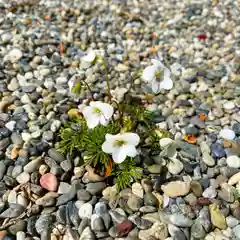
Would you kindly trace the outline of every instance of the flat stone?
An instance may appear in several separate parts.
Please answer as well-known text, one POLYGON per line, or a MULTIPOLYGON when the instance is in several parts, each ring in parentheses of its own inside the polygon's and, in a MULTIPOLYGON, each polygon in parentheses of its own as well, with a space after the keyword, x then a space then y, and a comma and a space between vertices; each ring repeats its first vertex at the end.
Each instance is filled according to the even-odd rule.
POLYGON ((190 187, 193 192, 194 193, 196 197, 201 197, 203 192, 203 189, 201 184, 197 181, 193 181, 190 183, 190 187))
POLYGON ((95 240, 96 238, 94 234, 90 228, 91 227, 86 227, 83 231, 79 239, 80 240, 95 240))
POLYGON ((183 169, 183 163, 177 159, 174 159, 170 161, 167 165, 167 167, 170 173, 174 175, 176 175, 180 173, 183 169))
POLYGON ((93 195, 97 195, 102 193, 102 190, 106 188, 106 183, 104 182, 98 182, 94 183, 88 183, 86 186, 86 190, 92 194, 93 195))
POLYGON ((103 231, 105 227, 104 228, 104 224, 102 220, 98 215, 94 214, 91 216, 91 229, 94 231, 103 231))
POLYGON ((65 160, 65 157, 54 148, 52 148, 48 150, 48 153, 49 157, 50 157, 56 161, 60 163, 61 162, 65 160))
POLYGON ((40 179, 40 182, 41 186, 49 191, 53 191, 53 192, 57 190, 58 183, 57 179, 55 175, 51 173, 47 173, 47 174, 42 175, 40 179))
POLYGON ((232 156, 228 156, 226 160, 228 166, 234 168, 240 168, 240 157, 233 155, 232 156))
POLYGON ((26 172, 23 172, 17 176, 16 179, 18 182, 18 183, 23 184, 27 183, 28 181, 29 183, 30 178, 30 174, 26 172))
POLYGON ((205 198, 212 198, 212 199, 216 197, 217 196, 217 192, 215 188, 211 186, 207 188, 206 188, 203 193, 202 196, 205 198))
POLYGON ((14 203, 10 204, 8 209, 5 210, 5 211, 0 214, 0 218, 12 218, 17 217, 21 215, 25 209, 22 205, 18 204, 12 204, 14 203))
POLYGON ((175 181, 174 183, 174 181, 164 185, 163 184, 161 188, 164 193, 165 194, 170 197, 174 197, 183 196, 187 195, 190 189, 190 184, 189 182, 175 181))
POLYGON ((38 170, 41 164, 42 164, 42 160, 39 156, 39 158, 37 158, 31 161, 26 165, 24 167, 24 172, 31 173, 32 173, 38 170))
POLYGON ((165 224, 159 223, 155 222, 150 229, 144 230, 140 230, 138 236, 140 240, 155 239, 161 240, 165 240, 168 236, 168 232, 167 227, 165 224))
POLYGON ((60 182, 59 186, 58 187, 58 194, 68 194, 70 191, 72 186, 69 184, 65 182, 60 182))
POLYGON ((227 129, 222 129, 219 134, 220 136, 221 137, 228 140, 233 140, 235 138, 235 134, 233 130, 229 129, 225 128, 227 129))
POLYGON ((228 184, 232 186, 233 185, 234 185, 239 182, 240 182, 240 172, 237 173, 231 176, 229 180, 228 179, 228 184))
POLYGON ((133 183, 132 188, 133 195, 134 194, 139 197, 142 198, 143 198, 144 192, 141 184, 139 183, 133 183))
POLYGON ((86 218, 91 219, 91 218, 93 211, 93 207, 90 203, 86 203, 82 205, 79 210, 79 216, 81 219, 86 218))
POLYGON ((183 215, 184 214, 176 213, 171 215, 170 214, 169 218, 172 223, 173 224, 179 227, 191 227, 193 223, 193 221, 189 218, 188 217, 183 215))
POLYGON ((209 206, 211 217, 211 221, 214 226, 220 229, 224 229, 223 230, 227 228, 226 220, 224 216, 219 209, 219 207, 217 205, 213 204, 209 206))

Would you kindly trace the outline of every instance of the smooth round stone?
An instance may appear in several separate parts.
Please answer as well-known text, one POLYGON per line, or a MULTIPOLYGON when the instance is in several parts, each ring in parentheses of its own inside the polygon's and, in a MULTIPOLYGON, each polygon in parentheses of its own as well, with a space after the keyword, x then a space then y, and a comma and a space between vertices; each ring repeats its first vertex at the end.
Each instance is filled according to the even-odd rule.
POLYGON ((231 110, 235 108, 235 103, 232 101, 227 101, 229 102, 225 102, 223 105, 224 109, 231 110))
POLYGON ((223 146, 219 145, 221 144, 215 143, 211 145, 211 150, 214 156, 218 158, 226 157, 225 156, 226 154, 224 149, 223 146))
POLYGON ((21 50, 16 48, 12 49, 6 56, 6 59, 13 63, 19 62, 18 61, 21 57, 22 59, 23 54, 21 50))
POLYGON ((229 180, 228 179, 228 184, 232 186, 233 185, 234 185, 239 182, 240 182, 240 172, 237 173, 231 176, 229 180))
POLYGON ((60 182, 59 186, 58 187, 58 194, 68 194, 71 190, 71 185, 65 182, 60 182))
POLYGON ((42 175, 40 179, 40 184, 41 186, 49 191, 53 191, 53 192, 57 190, 58 183, 57 179, 55 175, 51 173, 47 173, 47 174, 42 175))
POLYGON ((91 229, 94 231, 103 231, 105 227, 104 228, 104 224, 102 220, 98 215, 94 214, 91 216, 91 229))
POLYGON ((144 192, 142 187, 140 183, 133 183, 132 188, 132 190, 133 194, 134 194, 139 197, 142 198, 143 198, 143 196, 144 192))
POLYGON ((219 134, 220 136, 221 137, 228 140, 233 140, 235 137, 236 136, 233 130, 229 129, 222 129, 219 134))
POLYGON ((131 210, 132 209, 134 211, 140 211, 138 210, 142 207, 143 203, 143 200, 135 195, 133 193, 129 198, 127 202, 127 203, 131 210))
POLYGON ((83 201, 89 201, 92 197, 90 193, 84 189, 80 189, 77 193, 78 200, 83 201))
POLYGON ((78 213, 80 218, 82 219, 86 218, 91 219, 91 218, 93 211, 93 207, 90 203, 86 203, 84 204, 79 208, 79 212, 78 213))
POLYGON ((234 168, 240 168, 240 157, 236 156, 232 155, 234 156, 231 156, 227 157, 226 161, 228 166, 234 168))
POLYGON ((236 218, 232 216, 228 216, 227 218, 226 216, 226 221, 228 226, 231 228, 233 228, 239 224, 239 220, 236 218))
POLYGON ((235 227, 234 226, 233 231, 234 233, 238 240, 239 238, 240 240, 240 225, 239 225, 235 227))
POLYGON ((65 160, 65 157, 54 148, 52 148, 48 150, 48 153, 49 157, 50 157, 56 161, 59 162, 61 162, 65 160))
POLYGON ((191 227, 193 223, 193 221, 189 218, 179 213, 177 213, 170 215, 170 217, 169 218, 172 223, 173 224, 180 227, 191 227))
POLYGON ((17 183, 23 184, 27 183, 30 179, 30 174, 26 172, 22 172, 21 174, 16 177, 16 180, 19 182, 17 183))
POLYGON ((240 134, 240 123, 234 123, 232 127, 232 129, 235 133, 235 134, 239 136, 240 134))
POLYGON ((17 232, 16 236, 16 240, 25 240, 26 239, 25 236, 26 238, 25 232, 21 231, 17 232))
POLYGON ((177 159, 174 159, 170 161, 167 166, 170 173, 174 175, 176 175, 180 173, 183 169, 183 165, 182 162, 177 159))
POLYGON ((202 196, 205 198, 212 198, 212 199, 216 197, 217 193, 216 189, 211 186, 207 188, 206 188, 203 193, 202 196))
POLYGON ((166 185, 162 185, 162 190, 167 196, 172 197, 184 196, 187 195, 190 189, 190 183, 188 182, 176 181, 172 181, 174 182, 167 183, 166 185))

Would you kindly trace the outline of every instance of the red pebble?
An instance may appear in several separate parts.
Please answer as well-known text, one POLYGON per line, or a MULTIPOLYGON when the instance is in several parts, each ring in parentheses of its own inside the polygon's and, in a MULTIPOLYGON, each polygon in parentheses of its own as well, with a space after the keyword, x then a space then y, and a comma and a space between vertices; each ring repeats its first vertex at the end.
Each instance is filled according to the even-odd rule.
POLYGON ((45 189, 49 191, 56 191, 57 189, 58 183, 57 179, 55 175, 51 173, 47 173, 47 174, 42 175, 40 179, 40 185, 45 189))
POLYGON ((203 206, 207 206, 213 203, 211 201, 210 199, 201 197, 201 199, 200 197, 197 201, 197 204, 203 206))
POLYGON ((203 34, 201 34, 197 35, 198 38, 202 40, 206 40, 208 37, 207 36, 203 34))
POLYGON ((118 237, 122 237, 126 235, 132 230, 133 226, 132 222, 128 220, 124 220, 123 222, 117 224, 116 227, 118 237))

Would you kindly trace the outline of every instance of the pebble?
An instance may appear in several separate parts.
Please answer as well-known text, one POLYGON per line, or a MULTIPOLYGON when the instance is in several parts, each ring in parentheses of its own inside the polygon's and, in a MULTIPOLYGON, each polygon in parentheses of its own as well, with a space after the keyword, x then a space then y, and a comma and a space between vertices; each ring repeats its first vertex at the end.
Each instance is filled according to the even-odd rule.
POLYGON ((240 182, 240 172, 237 173, 231 176, 229 180, 228 181, 229 186, 230 185, 234 185, 239 182, 240 182))
POLYGON ((226 160, 228 166, 234 168, 240 168, 240 157, 232 155, 233 156, 228 156, 226 160))
POLYGON ((18 183, 23 184, 27 183, 30 179, 30 174, 26 172, 23 172, 17 176, 16 179, 18 182, 18 183))
POLYGON ((236 135, 235 134, 233 130, 229 129, 222 129, 219 134, 219 136, 223 138, 223 139, 232 140, 234 139, 236 135))
POLYGON ((24 172, 31 173, 37 171, 35 170, 39 170, 38 169, 42 163, 42 161, 41 157, 39 157, 31 161, 26 165, 24 167, 24 172))
POLYGON ((227 227, 226 220, 224 216, 219 209, 219 207, 217 205, 213 204, 209 206, 211 217, 211 221, 214 226, 220 229, 226 229, 227 227))
POLYGON ((176 182, 171 182, 167 184, 162 186, 161 188, 164 193, 165 194, 170 197, 176 197, 183 196, 187 195, 190 189, 190 183, 188 182, 174 181, 176 182))
POLYGON ((216 197, 217 196, 217 192, 215 188, 211 186, 207 188, 206 188, 203 193, 202 196, 205 198, 212 198, 212 199, 216 197))
POLYGON ((49 191, 53 191, 53 192, 57 190, 58 185, 58 181, 56 177, 56 176, 51 173, 47 173, 47 174, 42 175, 40 179, 40 183, 43 188, 48 190, 49 191))
POLYGON ((150 229, 146 230, 140 230, 138 236, 140 240, 153 239, 162 239, 160 240, 166 239, 168 235, 168 231, 166 226, 165 224, 157 223, 158 222, 154 223, 150 229))
POLYGON ((91 219, 93 212, 93 208, 91 204, 90 203, 86 203, 82 205, 79 210, 79 216, 81 219, 86 218, 91 219))
POLYGON ((133 182, 132 189, 133 194, 134 194, 140 198, 143 198, 144 192, 142 187, 140 183, 134 183, 133 182))
POLYGON ((171 215, 170 214, 169 219, 171 222, 173 224, 180 227, 191 227, 193 223, 193 221, 189 218, 181 214, 177 213, 171 215))

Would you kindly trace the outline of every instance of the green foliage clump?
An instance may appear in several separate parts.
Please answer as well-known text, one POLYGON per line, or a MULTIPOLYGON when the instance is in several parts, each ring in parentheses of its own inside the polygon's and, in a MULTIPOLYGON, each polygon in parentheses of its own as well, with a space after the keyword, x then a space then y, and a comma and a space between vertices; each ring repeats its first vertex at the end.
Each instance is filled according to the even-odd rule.
POLYGON ((120 190, 130 186, 133 181, 137 181, 141 179, 143 174, 143 172, 142 174, 143 169, 139 167, 136 167, 136 164, 132 158, 128 158, 120 165, 119 169, 114 172, 113 173, 112 175, 116 176, 117 182, 117 190, 120 191, 120 190))

